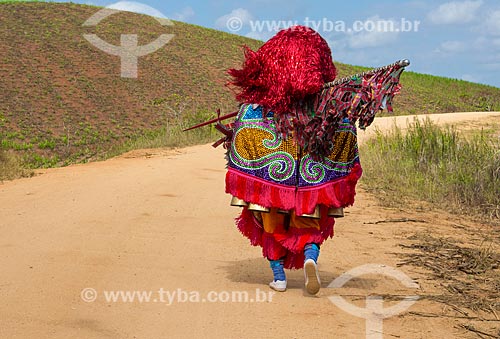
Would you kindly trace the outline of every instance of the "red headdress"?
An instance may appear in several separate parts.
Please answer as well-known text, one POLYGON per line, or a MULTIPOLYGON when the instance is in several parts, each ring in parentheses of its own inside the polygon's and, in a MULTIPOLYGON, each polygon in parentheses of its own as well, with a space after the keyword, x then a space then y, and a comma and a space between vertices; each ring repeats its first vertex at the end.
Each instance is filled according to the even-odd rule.
POLYGON ((389 110, 392 97, 399 92, 399 76, 409 62, 405 60, 360 75, 356 75, 336 85, 323 89, 325 85, 335 79, 337 72, 332 60, 331 51, 326 41, 315 31, 305 26, 295 26, 279 32, 255 52, 247 48, 245 52, 245 61, 242 70, 231 69, 227 72, 233 77, 231 84, 237 86, 240 90, 236 97, 241 103, 261 104, 264 109, 263 115, 270 111, 274 112, 274 118, 277 130, 283 137, 287 137, 292 129, 298 145, 315 158, 320 158, 329 154, 333 145, 331 141, 341 119, 348 118, 353 123, 358 119, 361 128, 369 125, 378 111, 384 108, 386 103, 389 110))
POLYGON ((278 115, 294 111, 298 104, 302 103, 312 95, 318 93, 324 84, 335 79, 337 72, 332 60, 331 51, 326 41, 315 31, 308 27, 302 26, 293 26, 278 33, 255 52, 247 48, 245 52, 245 61, 242 70, 232 69, 228 71, 233 78, 232 84, 242 88, 236 98, 241 102, 259 104, 278 115))

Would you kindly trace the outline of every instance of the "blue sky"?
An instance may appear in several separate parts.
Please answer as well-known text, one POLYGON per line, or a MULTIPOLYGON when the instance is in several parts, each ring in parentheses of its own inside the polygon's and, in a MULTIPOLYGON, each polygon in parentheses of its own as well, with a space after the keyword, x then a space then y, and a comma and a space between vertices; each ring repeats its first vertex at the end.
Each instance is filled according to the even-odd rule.
POLYGON ((473 0, 439 1, 421 0, 407 1, 385 0, 372 1, 368 0, 350 1, 260 0, 233 1, 211 0, 158 1, 144 0, 136 2, 127 1, 83 0, 73 2, 104 6, 165 16, 172 19, 259 39, 265 41, 275 34, 276 29, 296 23, 305 24, 317 30, 329 43, 335 60, 344 63, 367 66, 381 66, 403 58, 411 59, 412 65, 408 70, 478 82, 500 87, 500 2, 496 0, 473 0))

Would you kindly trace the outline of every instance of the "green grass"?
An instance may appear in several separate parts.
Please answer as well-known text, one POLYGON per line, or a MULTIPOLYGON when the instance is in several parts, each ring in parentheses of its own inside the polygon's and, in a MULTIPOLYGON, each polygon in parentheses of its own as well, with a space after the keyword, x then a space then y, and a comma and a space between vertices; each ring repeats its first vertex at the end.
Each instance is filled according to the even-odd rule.
POLYGON ((14 3, 31 2, 56 2, 56 0, 53 1, 49 0, 0 0, 0 4, 3 3, 14 3))
POLYGON ((401 75, 401 82, 403 86, 401 95, 397 97, 394 107, 396 114, 413 114, 432 113, 455 112, 500 111, 500 89, 492 86, 476 84, 468 81, 434 76, 426 74, 422 74, 406 71, 401 75))
POLYGON ((101 157, 104 159, 119 155, 132 150, 140 149, 163 148, 178 148, 212 142, 223 136, 212 126, 208 126, 192 130, 187 132, 183 132, 184 129, 196 125, 201 121, 205 121, 213 118, 213 113, 209 112, 198 112, 196 115, 180 117, 176 120, 166 123, 164 127, 147 133, 143 133, 127 141, 112 148, 101 157))
POLYGON ((381 133, 361 147, 362 164, 365 170, 363 184, 384 202, 390 205, 399 205, 415 199, 427 201, 437 206, 468 215, 478 215, 491 220, 500 221, 500 139, 490 131, 482 130, 470 133, 461 133, 451 126, 439 127, 428 119, 422 122, 416 119, 404 134, 398 127, 393 127, 392 131, 385 135, 381 133))

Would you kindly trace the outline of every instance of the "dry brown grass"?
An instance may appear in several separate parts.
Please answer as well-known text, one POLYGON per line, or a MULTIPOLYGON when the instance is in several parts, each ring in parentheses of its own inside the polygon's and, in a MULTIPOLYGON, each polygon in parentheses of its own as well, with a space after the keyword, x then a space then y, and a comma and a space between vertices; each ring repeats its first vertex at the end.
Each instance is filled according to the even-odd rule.
POLYGON ((0 182, 4 180, 10 180, 15 179, 21 177, 29 177, 33 175, 33 171, 25 169, 21 160, 13 153, 8 151, 0 150, 0 182))
POLYGON ((400 265, 410 265, 424 267, 431 271, 434 278, 440 282, 446 293, 434 299, 465 309, 488 312, 500 312, 500 252, 497 244, 500 239, 500 232, 492 231, 488 238, 484 239, 478 244, 465 244, 450 237, 444 238, 421 233, 415 234, 408 238, 414 242, 410 245, 400 245, 405 248, 415 250, 405 255, 400 265))
POLYGON ((500 241, 500 230, 493 227, 479 236, 473 229, 462 228, 463 234, 445 235, 431 235, 427 233, 416 233, 408 238, 412 242, 400 246, 406 249, 405 253, 398 254, 403 258, 398 266, 408 265, 425 269, 429 280, 435 281, 440 292, 427 295, 420 295, 421 299, 426 299, 441 303, 444 307, 441 314, 410 312, 417 316, 430 317, 450 317, 455 318, 459 321, 457 326, 474 333, 480 338, 500 338, 500 250, 498 245, 500 241))

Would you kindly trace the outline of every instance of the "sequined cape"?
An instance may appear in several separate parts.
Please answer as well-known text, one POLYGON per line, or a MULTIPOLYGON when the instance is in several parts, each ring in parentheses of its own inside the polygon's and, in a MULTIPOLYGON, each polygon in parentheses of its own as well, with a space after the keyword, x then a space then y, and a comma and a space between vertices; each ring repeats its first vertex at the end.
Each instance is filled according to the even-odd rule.
POLYGON ((277 133, 272 111, 264 118, 261 106, 243 104, 240 109, 233 126, 233 135, 227 155, 228 161, 228 171, 226 177, 226 192, 246 201, 270 208, 274 207, 286 210, 294 210, 297 215, 312 213, 317 205, 332 207, 345 207, 353 204, 356 184, 362 172, 359 160, 356 131, 356 127, 346 119, 338 127, 333 139, 333 148, 330 154, 321 161, 315 161, 311 155, 303 153, 294 140, 292 135, 285 140, 277 133))

